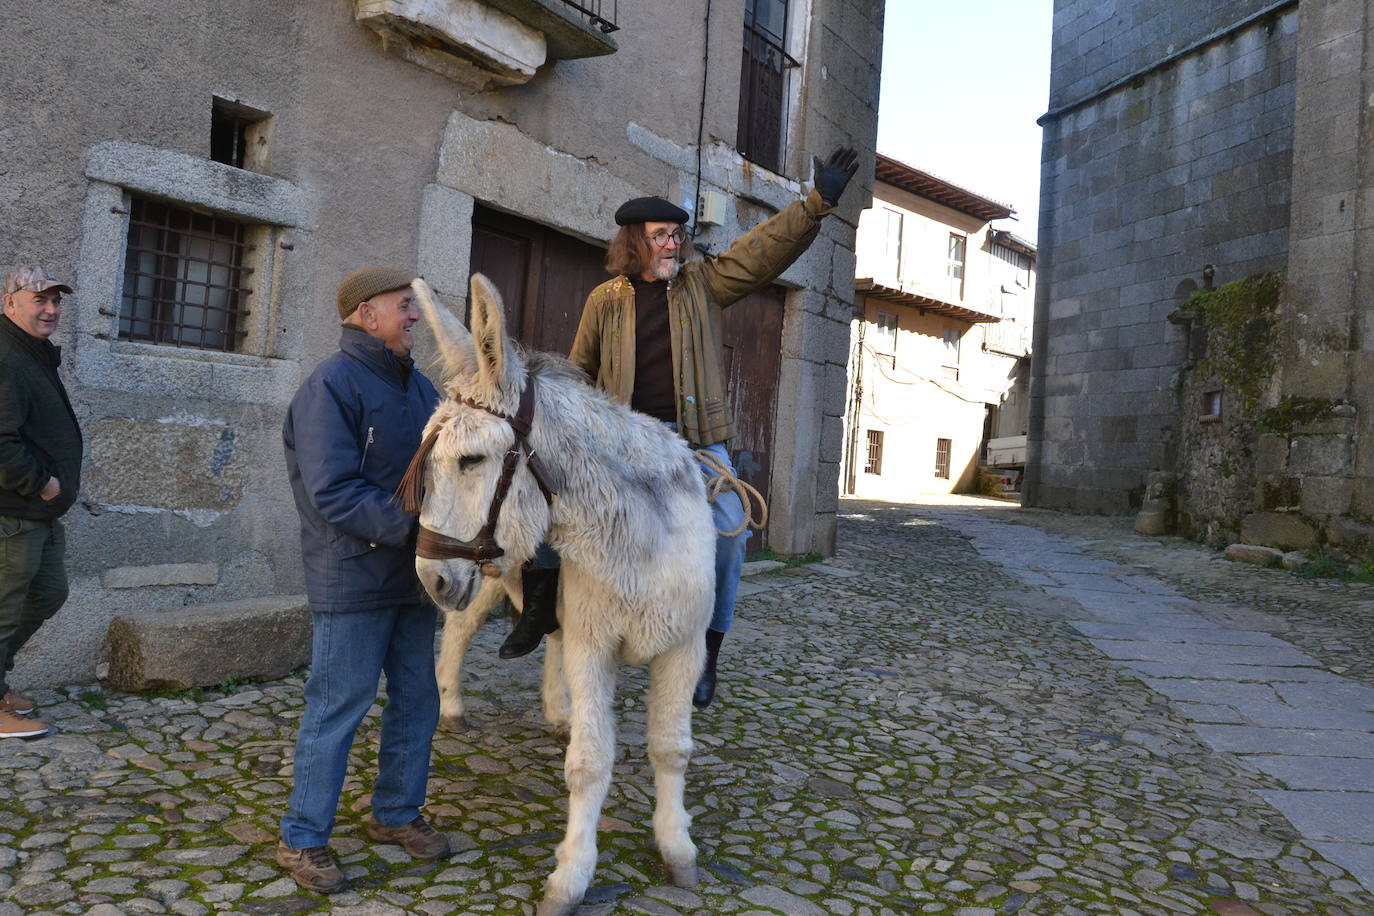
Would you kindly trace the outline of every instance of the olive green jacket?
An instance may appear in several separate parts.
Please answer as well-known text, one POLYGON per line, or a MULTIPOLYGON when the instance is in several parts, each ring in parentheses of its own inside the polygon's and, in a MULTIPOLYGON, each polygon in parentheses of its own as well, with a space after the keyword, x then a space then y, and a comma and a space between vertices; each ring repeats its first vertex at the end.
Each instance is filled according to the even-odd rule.
MULTIPOLYGON (((682 436, 694 446, 706 446, 732 438, 737 433, 726 397, 727 383, 722 354, 722 310, 773 281, 807 249, 819 231, 820 221, 831 209, 813 189, 805 200, 797 201, 736 240, 728 250, 717 256, 688 262, 667 288, 674 376, 677 380, 677 426, 682 436)), ((598 386, 624 403, 630 403, 635 383, 635 294, 630 280, 622 274, 596 287, 588 296, 568 359, 588 373, 598 386)))

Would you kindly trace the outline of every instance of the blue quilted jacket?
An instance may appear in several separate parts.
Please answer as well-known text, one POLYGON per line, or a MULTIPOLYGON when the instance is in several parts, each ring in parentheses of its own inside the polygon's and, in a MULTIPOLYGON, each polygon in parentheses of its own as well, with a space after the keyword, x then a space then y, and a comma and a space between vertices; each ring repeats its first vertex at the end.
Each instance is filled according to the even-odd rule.
POLYGON ((422 603, 426 599, 416 576, 414 548, 417 519, 388 501, 421 441, 423 428, 439 401, 435 387, 419 372, 395 356, 382 341, 360 330, 344 326, 339 351, 320 363, 292 399, 282 428, 286 462, 301 524, 302 550, 307 591, 312 610, 319 612, 368 611, 422 603))

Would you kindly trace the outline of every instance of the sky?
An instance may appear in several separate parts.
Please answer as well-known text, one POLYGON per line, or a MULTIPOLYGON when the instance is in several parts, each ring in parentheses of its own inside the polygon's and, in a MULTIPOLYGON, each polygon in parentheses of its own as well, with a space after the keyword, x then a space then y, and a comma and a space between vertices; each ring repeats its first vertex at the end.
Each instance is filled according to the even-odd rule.
POLYGON ((935 0, 887 0, 879 112, 878 151, 1016 209, 1016 221, 998 222, 997 226, 1035 242, 1042 129, 1034 122, 1048 107, 1052 0, 982 0, 944 4, 935 0))

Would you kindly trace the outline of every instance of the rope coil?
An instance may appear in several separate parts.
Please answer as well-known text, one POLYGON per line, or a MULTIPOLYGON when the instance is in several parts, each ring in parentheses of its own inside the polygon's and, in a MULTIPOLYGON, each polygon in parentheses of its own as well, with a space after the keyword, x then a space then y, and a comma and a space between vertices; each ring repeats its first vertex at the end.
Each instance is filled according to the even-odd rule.
POLYGON ((722 492, 733 490, 738 495, 744 510, 744 520, 734 532, 717 532, 720 537, 734 538, 749 528, 760 531, 767 525, 768 511, 766 502, 757 489, 734 475, 729 467, 705 449, 693 450, 697 460, 714 472, 715 476, 707 479, 708 501, 714 503, 722 492))

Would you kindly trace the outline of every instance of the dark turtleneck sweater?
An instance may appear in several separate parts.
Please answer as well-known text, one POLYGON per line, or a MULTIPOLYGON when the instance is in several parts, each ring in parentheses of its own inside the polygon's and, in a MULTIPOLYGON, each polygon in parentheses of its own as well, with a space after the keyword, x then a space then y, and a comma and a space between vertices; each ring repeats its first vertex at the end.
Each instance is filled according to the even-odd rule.
POLYGON ((635 292, 635 371, 631 408, 663 421, 677 422, 677 392, 674 384, 666 281, 647 281, 640 278, 630 278, 635 292))

